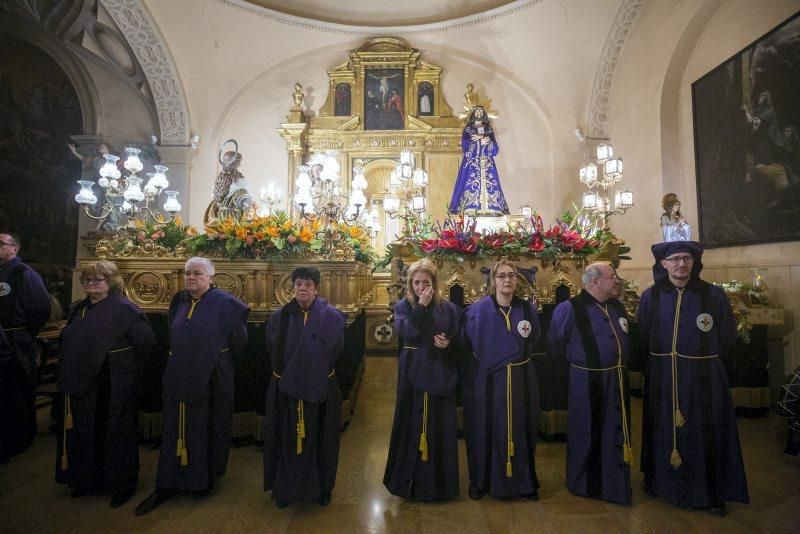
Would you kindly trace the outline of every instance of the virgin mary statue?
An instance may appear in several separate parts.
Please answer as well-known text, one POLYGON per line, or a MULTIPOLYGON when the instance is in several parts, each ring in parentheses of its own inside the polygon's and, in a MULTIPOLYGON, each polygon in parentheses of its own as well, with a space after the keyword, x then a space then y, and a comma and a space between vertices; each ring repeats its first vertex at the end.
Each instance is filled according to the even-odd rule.
POLYGON ((488 115, 483 106, 475 106, 470 113, 462 134, 461 144, 464 155, 459 170, 449 208, 449 213, 458 213, 465 210, 474 210, 480 215, 509 214, 509 209, 501 188, 499 178, 494 159, 499 150, 488 115))

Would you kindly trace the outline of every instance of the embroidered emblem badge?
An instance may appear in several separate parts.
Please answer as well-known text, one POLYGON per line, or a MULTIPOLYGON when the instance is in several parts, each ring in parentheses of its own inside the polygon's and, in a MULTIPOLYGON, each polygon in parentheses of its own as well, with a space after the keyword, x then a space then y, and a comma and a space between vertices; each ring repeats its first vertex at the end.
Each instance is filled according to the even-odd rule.
POLYGON ((8 283, 4 282, 0 282, 0 297, 8 296, 11 292, 11 287, 8 283))
POLYGON ((626 318, 624 317, 620 317, 619 320, 619 324, 624 333, 628 333, 628 322, 626 318))
POLYGON ((710 331, 712 328, 714 323, 713 319, 709 313, 703 313, 697 316, 696 322, 697 326, 701 331, 706 332, 710 331))
POLYGON ((519 322, 517 327, 518 331, 522 337, 527 338, 530 334, 532 330, 531 324, 528 320, 523 320, 519 322))

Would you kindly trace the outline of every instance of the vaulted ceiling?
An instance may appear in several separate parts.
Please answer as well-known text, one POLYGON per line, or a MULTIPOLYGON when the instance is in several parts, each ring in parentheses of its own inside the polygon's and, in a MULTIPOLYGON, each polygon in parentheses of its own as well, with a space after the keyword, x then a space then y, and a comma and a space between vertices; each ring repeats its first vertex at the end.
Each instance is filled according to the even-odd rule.
POLYGON ((245 0, 249 3, 276 11, 281 13, 324 22, 352 25, 375 26, 402 26, 442 22, 483 13, 492 9, 512 4, 515 0, 345 0, 260 0, 245 0))

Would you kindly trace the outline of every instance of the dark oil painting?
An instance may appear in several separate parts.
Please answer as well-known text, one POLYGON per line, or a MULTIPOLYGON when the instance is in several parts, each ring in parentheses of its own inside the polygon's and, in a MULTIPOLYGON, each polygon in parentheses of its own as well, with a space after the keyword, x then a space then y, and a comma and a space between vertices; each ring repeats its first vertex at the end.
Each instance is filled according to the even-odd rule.
POLYGON ((800 13, 798 13, 697 81, 692 85, 697 185, 701 240, 709 247, 718 247, 800 239, 800 13))
POLYGON ((398 130, 404 128, 404 101, 405 97, 404 90, 404 69, 367 69, 365 75, 364 106, 364 125, 366 130, 398 130))

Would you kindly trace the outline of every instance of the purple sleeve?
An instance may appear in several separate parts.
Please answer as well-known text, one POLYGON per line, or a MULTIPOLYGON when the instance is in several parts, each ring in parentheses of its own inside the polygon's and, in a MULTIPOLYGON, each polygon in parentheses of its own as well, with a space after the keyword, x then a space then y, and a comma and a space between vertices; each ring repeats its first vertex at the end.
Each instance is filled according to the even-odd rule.
POLYGON ((403 341, 403 343, 415 343, 419 341, 423 334, 422 329, 430 323, 432 304, 427 310, 418 305, 412 306, 410 312, 407 299, 401 299, 395 306, 395 326, 399 336, 403 341))
POLYGON ((461 142, 462 150, 464 153, 465 157, 468 156, 471 151, 472 146, 475 144, 475 141, 472 141, 471 136, 466 126, 462 132, 462 138, 461 142))
POLYGON ((717 306, 719 317, 719 351, 720 355, 726 354, 733 348, 737 337, 737 324, 730 302, 722 289, 716 287, 717 306))
POLYGON ((537 309, 535 303, 527 303, 531 309, 532 325, 531 323, 532 331, 530 335, 531 340, 530 346, 534 347, 538 341, 541 334, 541 329, 539 321, 539 317, 537 309))
POLYGON ((641 297, 637 311, 636 318, 641 335, 646 347, 650 348, 650 320, 651 316, 650 307, 651 293, 656 288, 649 288, 644 291, 641 297))
POLYGON ((34 271, 26 269, 23 276, 24 293, 25 298, 21 299, 21 304, 25 313, 27 323, 32 333, 36 335, 48 320, 51 313, 50 297, 44 284, 40 276, 34 271))
POLYGON ((146 353, 151 350, 155 343, 155 337, 144 313, 140 313, 127 329, 125 336, 128 342, 135 347, 137 352, 142 353, 146 353))
POLYGON ((574 319, 572 306, 569 300, 561 303, 555 308, 550 325, 548 336, 548 345, 550 353, 555 356, 566 358, 567 346, 570 340, 574 319))
POLYGON ((249 313, 249 309, 245 307, 243 310, 237 310, 241 313, 239 319, 233 323, 232 330, 230 337, 229 344, 230 349, 233 354, 238 354, 242 352, 246 345, 248 336, 247 327, 247 317, 249 313))
POLYGON ((489 135, 490 142, 486 146, 486 148, 492 157, 496 157, 499 151, 499 147, 496 141, 493 130, 492 128, 489 135))

